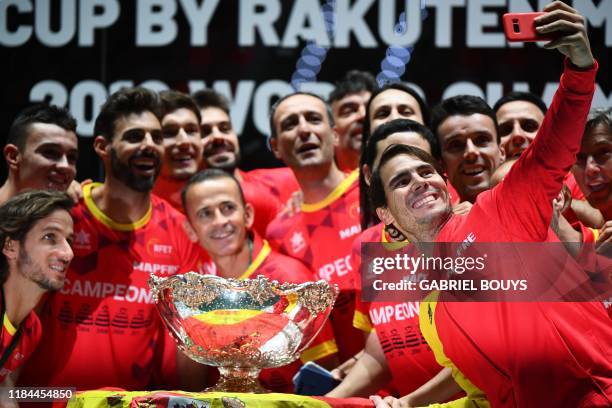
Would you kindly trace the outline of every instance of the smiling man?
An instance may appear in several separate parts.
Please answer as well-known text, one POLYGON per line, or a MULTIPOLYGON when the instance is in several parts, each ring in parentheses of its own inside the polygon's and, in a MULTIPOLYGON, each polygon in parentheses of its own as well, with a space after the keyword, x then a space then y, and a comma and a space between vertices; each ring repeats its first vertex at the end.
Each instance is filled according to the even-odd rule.
MULTIPOLYGON (((217 267, 217 274, 225 278, 244 279, 253 278, 259 275, 283 283, 302 283, 316 280, 314 274, 302 263, 270 248, 269 243, 252 230, 254 216, 252 206, 245 201, 238 181, 230 174, 218 169, 207 169, 192 177, 183 190, 183 203, 189 222, 189 230, 192 240, 199 243, 210 255, 217 267)), ((308 361, 316 361, 320 364, 333 364, 337 349, 330 326, 326 325, 323 330, 302 354, 301 359, 287 366, 263 370, 260 375, 264 387, 276 392, 292 393, 294 389, 292 379, 302 364, 308 361)), ((259 324, 256 316, 252 324, 259 324)))
POLYGON ((591 205, 601 211, 606 221, 612 220, 612 108, 592 110, 585 128, 580 150, 572 170, 577 182, 591 205))
POLYGON ((272 247, 287 255, 300 260, 322 279, 339 285, 341 291, 330 317, 338 345, 341 361, 348 359, 364 347, 364 334, 351 326, 354 307, 354 280, 350 257, 352 240, 360 233, 357 170, 347 175, 338 168, 334 159, 334 150, 337 145, 337 136, 333 129, 333 117, 327 104, 317 95, 305 93, 294 93, 281 99, 272 107, 270 121, 272 131, 271 144, 275 156, 283 161, 293 172, 301 188, 304 197, 300 212, 291 215, 287 212, 282 213, 269 225, 266 235, 272 247))
POLYGON ((112 386, 130 390, 146 389, 157 376, 172 380, 177 370, 176 349, 172 343, 166 344, 166 330, 154 305, 147 281, 151 273, 164 276, 196 270, 200 251, 189 239, 183 229, 184 217, 165 201, 150 193, 159 174, 164 152, 159 99, 157 93, 141 88, 121 89, 110 96, 101 109, 95 123, 94 149, 103 162, 105 173, 105 182, 84 185, 83 198, 73 210, 75 237, 73 246, 75 258, 69 269, 64 289, 49 298, 41 318, 44 338, 36 352, 36 363, 26 365, 20 379, 30 386, 67 386, 90 389, 112 386))
POLYGON ((224 170, 231 174, 240 182, 246 201, 253 206, 255 214, 253 229, 259 234, 263 236, 268 225, 282 209, 292 193, 298 190, 297 182, 288 168, 268 169, 259 169, 247 172, 240 170, 239 166, 241 157, 238 137, 231 123, 229 104, 224 96, 212 90, 203 90, 195 93, 194 97, 201 110, 202 120, 201 125, 203 141, 203 147, 204 167, 224 170))
POLYGON ((371 95, 377 88, 376 80, 369 72, 353 70, 346 73, 344 77, 335 84, 334 90, 330 93, 329 100, 334 118, 335 130, 338 135, 339 143, 335 150, 335 159, 338 166, 343 172, 349 172, 358 168, 362 142, 363 128, 367 104, 371 95))
POLYGON ((76 121, 66 109, 51 105, 39 104, 26 109, 19 114, 11 126, 3 152, 8 168, 8 178, 0 190, 0 204, 16 194, 26 189, 52 189, 65 191, 76 176, 76 164, 78 156, 78 146, 76 132, 76 121))
POLYGON ((161 173, 154 186, 153 193, 166 200, 178 210, 182 212, 181 199, 181 191, 187 180, 199 171, 202 161, 202 144, 200 128, 200 111, 194 100, 188 95, 175 91, 162 91, 160 95, 162 106, 162 117, 161 121, 164 151, 161 173))
POLYGON ((492 174, 503 160, 503 153, 500 147, 496 118, 493 111, 482 98, 468 95, 461 95, 444 100, 432 110, 432 129, 438 138, 441 149, 441 160, 451 185, 456 189, 461 201, 475 202, 477 196, 490 188, 492 174))
MULTIPOLYGON (((394 222, 411 243, 544 242, 547 237, 555 199, 561 189, 564 176, 574 162, 595 88, 597 64, 591 53, 584 20, 574 9, 561 2, 555 2, 544 7, 545 14, 536 18, 536 30, 541 33, 556 33, 561 36, 544 47, 557 49, 567 57, 560 84, 537 136, 526 153, 521 156, 501 183, 488 191, 481 192, 468 214, 456 216, 452 213, 447 189, 441 173, 432 157, 419 149, 403 145, 390 146, 382 155, 379 166, 372 178, 372 195, 380 217, 387 223, 394 222)), ((454 378, 471 398, 486 398, 493 407, 539 406, 578 407, 610 406, 612 399, 612 363, 609 358, 612 327, 602 305, 595 302, 534 303, 506 302, 446 302, 435 293, 421 304, 420 327, 438 362, 451 369, 454 378)), ((468 111, 468 115, 449 116, 462 119, 440 132, 443 122, 435 130, 446 136, 451 144, 456 135, 467 153, 477 157, 458 165, 469 191, 474 192, 489 178, 480 174, 488 169, 484 159, 474 152, 471 144, 490 145, 491 139, 489 116, 468 111)), ((488 254, 487 265, 502 259, 518 267, 530 263, 529 255, 521 251, 488 254)), ((377 399, 378 407, 389 406, 377 399)))
MULTIPOLYGON (((68 266, 73 257, 71 245, 73 234, 73 222, 70 213, 74 201, 64 192, 41 190, 31 190, 14 196, 0 207, 0 243, 2 250, 0 257, 0 276, 1 288, 0 299, 2 307, 1 315, 3 322, 0 338, 0 382, 3 386, 12 387, 16 381, 17 369, 25 362, 36 347, 41 337, 41 328, 39 318, 33 310, 46 292, 59 290, 63 287, 68 266)), ((2 401, 3 406, 8 403, 12 401, 2 401)))

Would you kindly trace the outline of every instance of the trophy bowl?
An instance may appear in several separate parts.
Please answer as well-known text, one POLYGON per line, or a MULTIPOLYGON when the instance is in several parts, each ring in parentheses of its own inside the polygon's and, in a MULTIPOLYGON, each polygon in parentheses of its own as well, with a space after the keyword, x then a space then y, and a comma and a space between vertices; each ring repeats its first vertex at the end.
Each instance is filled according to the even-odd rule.
POLYGON ((152 275, 149 282, 158 311, 181 350, 192 359, 200 363, 218 367, 220 374, 219 382, 205 391, 242 392, 268 393, 259 383, 258 376, 261 369, 281 366, 294 362, 321 330, 332 308, 338 292, 337 288, 324 281, 310 282, 299 284, 279 283, 260 276, 254 279, 238 280, 191 272, 166 278, 152 275))

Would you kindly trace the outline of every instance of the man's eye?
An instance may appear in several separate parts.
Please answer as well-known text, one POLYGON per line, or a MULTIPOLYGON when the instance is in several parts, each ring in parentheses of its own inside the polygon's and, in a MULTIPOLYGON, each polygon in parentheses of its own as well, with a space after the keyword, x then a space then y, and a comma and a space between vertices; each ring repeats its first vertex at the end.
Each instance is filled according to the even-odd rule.
POLYGON ((465 143, 464 143, 460 141, 453 141, 449 143, 448 143, 446 147, 447 150, 452 152, 456 152, 463 151, 465 147, 465 143))
POLYGON ((212 127, 208 125, 204 125, 202 126, 201 127, 201 131, 202 137, 205 137, 211 134, 212 130, 212 127))
POLYGON ((189 126, 185 128, 185 132, 190 135, 197 135, 199 132, 199 127, 195 126, 189 126))
POLYGON ((534 120, 526 120, 521 123, 521 127, 524 131, 529 132, 534 132, 538 130, 539 128, 539 123, 534 120))
POLYGON ((293 129, 297 124, 298 123, 297 119, 291 119, 289 120, 283 121, 281 124, 281 130, 285 131, 293 129))
POLYGON ((67 159, 70 164, 74 164, 77 162, 78 158, 78 154, 76 153, 70 153, 68 154, 67 155, 67 159))
POLYGON ((55 234, 51 233, 48 233, 43 236, 43 240, 48 241, 51 243, 55 243, 56 242, 56 238, 55 234))
POLYGON ((317 114, 309 114, 306 116, 306 120, 311 123, 320 123, 322 120, 322 116, 317 114))
POLYGON ((201 219, 206 219, 211 217, 212 215, 212 211, 208 210, 200 210, 198 213, 198 217, 201 219))
POLYGON ((160 145, 163 143, 163 139, 164 137, 161 130, 152 130, 151 132, 151 136, 154 143, 160 145))
POLYGON ((377 118, 384 118, 388 116, 389 114, 389 110, 387 109, 381 109, 377 111, 376 110, 374 117, 377 118))
POLYGON ((433 170, 429 169, 425 169, 421 171, 421 176, 424 177, 430 177, 434 174, 433 170))
POLYGON ((123 139, 127 141, 132 143, 141 141, 144 137, 145 136, 145 132, 141 129, 133 129, 128 131, 124 134, 123 139))
POLYGON ((498 130, 500 135, 500 137, 509 136, 512 130, 512 125, 509 123, 505 123, 500 125, 498 130))
POLYGON ((607 150, 603 150, 596 153, 593 157, 594 161, 599 165, 603 165, 607 163, 606 162, 612 158, 612 151, 607 150))
POLYGON ((232 213, 236 208, 233 204, 226 204, 222 207, 222 211, 224 215, 228 215, 232 213))
POLYGON ((410 116, 414 115, 414 110, 407 106, 400 106, 398 110, 399 113, 403 116, 410 116))
POLYGON ((171 127, 167 127, 169 128, 164 128, 162 129, 163 137, 166 138, 171 138, 175 137, 178 133, 179 129, 177 128, 171 127))
POLYGON ((59 150, 55 149, 45 149, 40 152, 42 156, 48 159, 55 161, 59 160, 61 158, 62 154, 59 150))
POLYGON ((340 116, 345 117, 349 116, 358 110, 357 106, 355 105, 345 105, 340 111, 340 116))
POLYGON ((480 147, 487 146, 491 140, 492 139, 485 135, 479 135, 475 140, 475 144, 480 147))

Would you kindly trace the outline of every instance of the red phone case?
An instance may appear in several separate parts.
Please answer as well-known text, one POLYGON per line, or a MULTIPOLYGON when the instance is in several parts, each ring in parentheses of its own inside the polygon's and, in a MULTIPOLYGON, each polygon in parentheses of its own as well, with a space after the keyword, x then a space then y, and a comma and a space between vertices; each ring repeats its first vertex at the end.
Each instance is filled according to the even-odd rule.
POLYGON ((539 35, 535 30, 535 24, 534 19, 545 13, 541 12, 534 12, 530 13, 507 13, 503 15, 503 24, 506 37, 510 42, 526 42, 549 41, 556 37, 552 35, 539 35))

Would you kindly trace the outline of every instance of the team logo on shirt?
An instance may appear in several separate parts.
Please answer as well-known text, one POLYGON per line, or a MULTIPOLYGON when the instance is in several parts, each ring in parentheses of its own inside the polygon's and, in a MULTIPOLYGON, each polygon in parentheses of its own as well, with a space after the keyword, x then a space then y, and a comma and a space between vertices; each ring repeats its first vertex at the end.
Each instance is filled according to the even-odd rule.
POLYGON ((168 256, 172 255, 173 250, 173 246, 161 243, 158 238, 152 238, 147 242, 146 247, 147 253, 151 256, 157 256, 161 255, 164 256, 168 256))
POLYGON ((305 240, 301 232, 297 231, 292 235, 290 241, 292 248, 293 253, 297 253, 301 251, 305 248, 306 244, 305 240))
POLYGON ((343 229, 342 228, 339 232, 340 239, 344 240, 353 236, 360 233, 361 231, 360 225, 353 225, 353 226, 343 229))
POLYGON ((77 230, 74 235, 73 248, 76 249, 89 250, 91 249, 91 245, 90 234, 83 230, 77 230))
POLYGON ((469 248, 472 244, 472 243, 476 241, 476 237, 474 233, 470 232, 459 247, 456 252, 457 257, 461 257, 462 253, 469 248))

